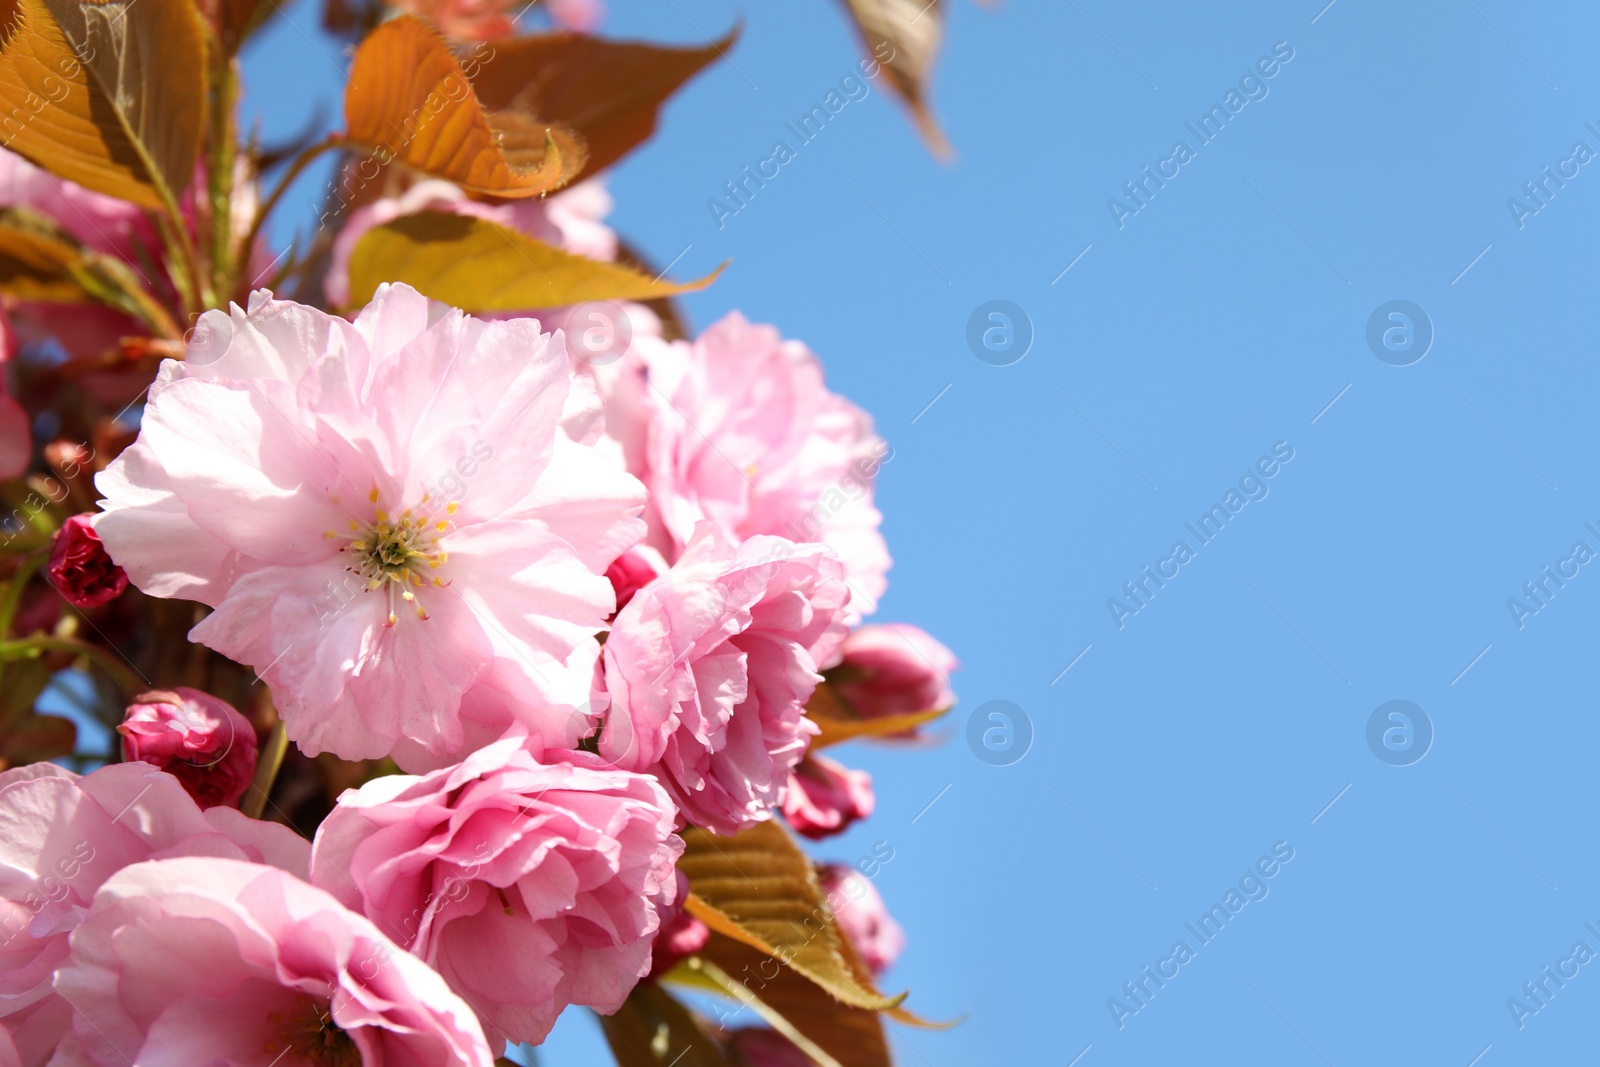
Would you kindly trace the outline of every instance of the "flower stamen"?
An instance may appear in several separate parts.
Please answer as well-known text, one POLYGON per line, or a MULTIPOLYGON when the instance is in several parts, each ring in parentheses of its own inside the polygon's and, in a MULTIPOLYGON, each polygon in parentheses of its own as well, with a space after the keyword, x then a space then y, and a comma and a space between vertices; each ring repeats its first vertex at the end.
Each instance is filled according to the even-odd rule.
MULTIPOLYGON (((353 562, 345 569, 365 580, 365 592, 387 588, 388 614, 386 625, 392 628, 397 622, 396 592, 412 607, 417 617, 425 622, 429 615, 413 591, 413 587, 444 587, 447 583, 427 573, 436 570, 449 558, 439 545, 440 540, 454 525, 449 521, 430 523, 426 517, 417 517, 409 507, 395 520, 384 509, 376 509, 374 521, 364 526, 351 520, 351 532, 359 534, 340 549, 353 557, 353 562)), ((452 502, 445 509, 452 514, 458 506, 452 502)), ((371 500, 377 502, 375 489, 371 500)))
POLYGON ((269 1013, 266 1021, 277 1029, 276 1037, 268 1042, 265 1051, 269 1054, 276 1053, 280 1056, 292 1049, 301 1059, 325 1067, 361 1067, 361 1054, 347 1033, 333 1021, 329 1005, 307 996, 301 996, 298 1010, 286 1016, 280 1012, 269 1013))

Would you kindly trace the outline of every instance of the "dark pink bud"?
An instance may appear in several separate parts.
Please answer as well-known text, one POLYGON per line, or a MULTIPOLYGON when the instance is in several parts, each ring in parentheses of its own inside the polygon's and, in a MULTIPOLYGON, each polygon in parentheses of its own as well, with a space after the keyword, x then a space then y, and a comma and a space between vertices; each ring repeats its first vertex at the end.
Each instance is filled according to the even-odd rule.
POLYGON ((949 684, 949 676, 959 665, 951 651, 918 627, 905 624, 864 626, 850 635, 841 647, 842 660, 827 675, 837 694, 863 719, 949 708, 956 700, 949 684))
POLYGON ((874 973, 880 973, 892 965, 904 948, 905 938, 903 930, 890 914, 872 882, 853 868, 840 864, 829 864, 820 871, 820 882, 839 929, 874 973))
POLYGON ((605 575, 612 583, 616 597, 616 610, 620 611, 640 589, 652 581, 667 569, 665 561, 655 550, 641 545, 629 550, 611 564, 605 575))
POLYGON ((648 978, 654 980, 669 971, 682 960, 701 951, 709 941, 710 931, 705 924, 685 910, 683 905, 689 894, 689 883, 682 871, 674 870, 677 889, 671 905, 661 910, 660 926, 652 947, 652 961, 648 978))
POLYGON ((657 978, 669 971, 682 960, 701 951, 709 940, 710 930, 702 921, 685 911, 678 911, 673 917, 665 921, 652 947, 652 960, 649 978, 657 978))
POLYGON ((870 776, 866 772, 847 768, 816 755, 809 755, 792 771, 782 803, 784 817, 795 831, 809 838, 821 839, 841 832, 857 820, 868 817, 875 808, 875 799, 870 776))
POLYGON ((80 610, 102 606, 120 595, 128 587, 128 579, 124 571, 111 560, 91 523, 92 515, 85 513, 69 518, 55 536, 47 569, 51 581, 66 599, 80 610))
POLYGON ((152 691, 137 697, 117 730, 122 735, 124 760, 145 762, 174 776, 203 809, 218 806, 236 806, 253 779, 257 758, 257 739, 251 722, 226 702, 194 689, 180 688, 169 691, 152 691))

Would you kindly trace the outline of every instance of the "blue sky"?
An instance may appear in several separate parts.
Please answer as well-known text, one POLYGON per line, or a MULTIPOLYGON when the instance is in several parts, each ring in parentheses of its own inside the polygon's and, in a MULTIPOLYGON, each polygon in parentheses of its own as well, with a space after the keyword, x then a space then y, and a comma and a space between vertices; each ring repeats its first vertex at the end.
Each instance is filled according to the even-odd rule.
MULTIPOLYGON (((694 44, 746 20, 739 48, 669 106, 656 139, 614 174, 618 229, 682 278, 734 261, 718 284, 685 302, 698 326, 736 308, 808 342, 825 360, 832 386, 872 411, 895 452, 878 489, 895 566, 882 617, 921 624, 958 651, 961 703, 938 749, 848 751, 879 783, 879 813, 818 853, 849 861, 888 841, 895 855, 877 882, 912 939, 890 979, 928 1017, 966 1019, 952 1032, 895 1034, 901 1064, 1224 1062, 1501 1065, 1576 1062, 1600 1037, 1600 963, 1580 964, 1574 946, 1599 947, 1600 862, 1593 847, 1596 657, 1600 572, 1575 546, 1600 553, 1600 478, 1594 470, 1596 207, 1600 202, 1600 105, 1592 54, 1600 10, 1580 3, 1439 2, 1008 3, 993 11, 954 0, 934 100, 960 156, 948 167, 931 160, 878 83, 804 146, 787 129, 856 67, 856 44, 836 5, 614 0, 610 33, 694 44), (1031 323, 1032 345, 1021 360, 978 358, 966 340, 975 310, 1009 300, 1031 323), (995 699, 1020 708, 1032 743, 1016 762, 980 759, 967 740, 969 717, 995 699), (783 139, 795 150, 774 179, 722 225, 709 203, 783 139), (1216 904, 1229 918, 1207 943, 1188 928, 1216 904)), ((303 1, 248 54, 248 105, 274 135, 300 127, 314 98, 336 107, 338 54, 303 1)), ((575 1013, 542 1054, 547 1065, 602 1063, 597 1026, 575 1013)))

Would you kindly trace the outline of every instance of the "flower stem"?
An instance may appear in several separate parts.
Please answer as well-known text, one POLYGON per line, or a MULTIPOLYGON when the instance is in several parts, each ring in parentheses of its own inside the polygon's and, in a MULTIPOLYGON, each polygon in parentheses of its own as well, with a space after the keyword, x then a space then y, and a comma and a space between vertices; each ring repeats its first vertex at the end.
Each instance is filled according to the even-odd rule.
POLYGON ((15 572, 7 583, 3 595, 0 595, 0 639, 10 633, 11 625, 26 587, 34 574, 44 563, 47 558, 47 553, 41 549, 26 556, 20 561, 15 572))
POLYGON ((150 687, 148 682, 139 677, 134 671, 93 645, 71 638, 40 635, 14 640, 0 641, 0 660, 13 660, 33 657, 45 651, 59 651, 72 653, 88 660, 111 677, 125 696, 130 697, 150 687))
POLYGON ((341 146, 343 142, 338 133, 333 135, 305 149, 292 161, 277 185, 258 209, 241 247, 240 263, 248 263, 250 254, 265 222, 290 187, 308 165, 324 152, 341 146))
POLYGON ((253 782, 241 804, 241 812, 252 818, 261 818, 277 775, 280 769, 288 747, 288 740, 285 726, 281 719, 275 725, 267 743, 259 758, 253 782))

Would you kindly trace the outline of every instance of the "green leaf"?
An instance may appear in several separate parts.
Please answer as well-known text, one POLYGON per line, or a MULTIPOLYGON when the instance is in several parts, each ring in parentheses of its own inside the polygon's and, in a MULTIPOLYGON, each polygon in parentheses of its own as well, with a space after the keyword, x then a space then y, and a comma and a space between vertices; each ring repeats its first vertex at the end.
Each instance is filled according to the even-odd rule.
POLYGON ((691 1012, 657 983, 646 980, 637 985, 618 1012, 600 1019, 609 1045, 620 1067, 727 1067, 728 1062, 716 1040, 710 1036, 691 1012))
POLYGON ((885 997, 875 989, 871 981, 853 967, 811 863, 779 822, 768 820, 731 837, 720 837, 694 827, 683 832, 686 848, 677 868, 688 878, 691 892, 685 908, 715 931, 781 961, 844 1004, 871 1010, 894 1009, 905 997, 885 997))
POLYGON ((706 288, 723 268, 695 282, 673 283, 654 279, 625 266, 591 260, 564 251, 487 220, 439 212, 424 212, 397 219, 368 231, 355 246, 349 266, 352 305, 364 305, 382 282, 405 282, 426 295, 469 312, 524 311, 602 300, 643 300, 706 288))
POLYGON ((129 265, 114 257, 86 249, 49 220, 20 208, 0 209, 0 292, 19 300, 49 303, 99 303, 143 320, 157 334, 176 337, 180 333, 163 307, 149 295, 129 265))

